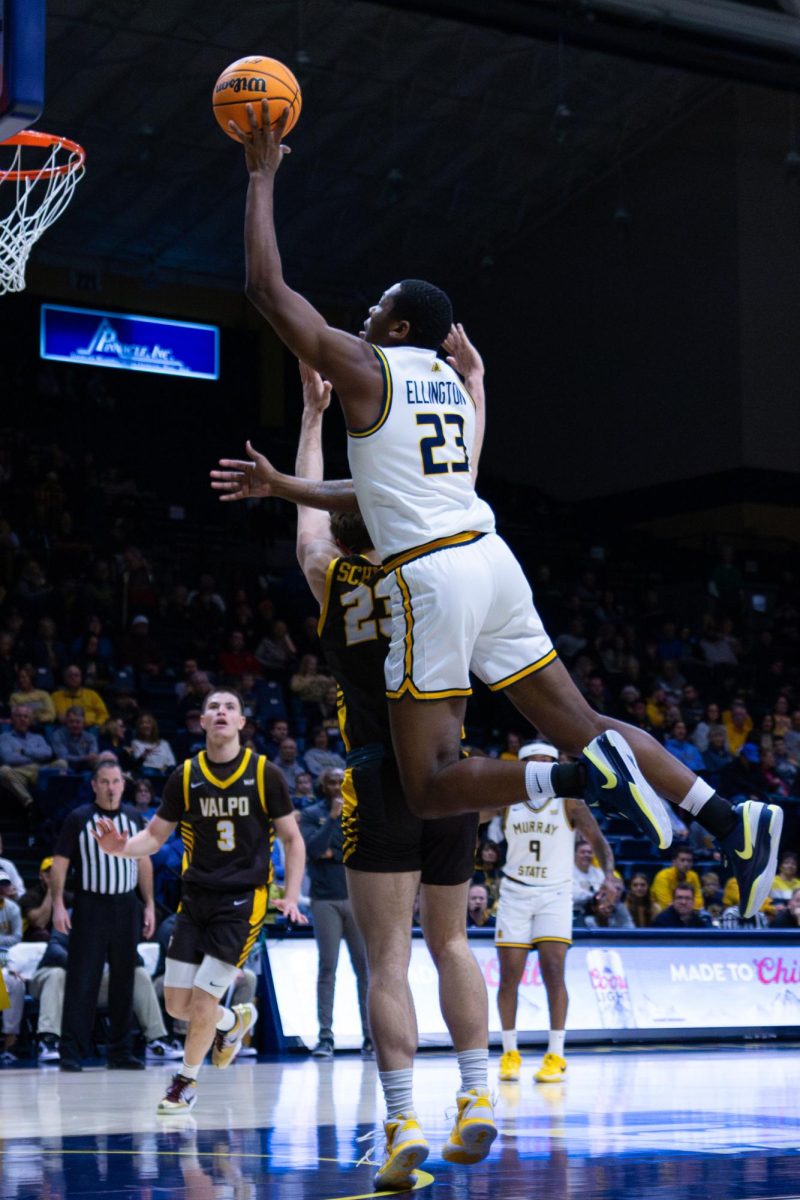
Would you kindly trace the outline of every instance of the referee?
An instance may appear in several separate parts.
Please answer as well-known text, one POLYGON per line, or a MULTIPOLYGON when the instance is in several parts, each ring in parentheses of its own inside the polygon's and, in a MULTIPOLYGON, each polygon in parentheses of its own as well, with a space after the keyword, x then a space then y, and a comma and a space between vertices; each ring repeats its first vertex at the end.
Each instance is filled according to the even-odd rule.
POLYGON ((110 1042, 108 1052, 108 1067, 126 1069, 143 1069, 144 1063, 129 1052, 134 974, 137 963, 137 945, 141 935, 151 938, 155 925, 152 866, 149 857, 136 861, 106 855, 91 835, 98 817, 108 817, 118 831, 133 835, 143 826, 134 808, 121 804, 125 781, 118 764, 105 762, 97 767, 92 779, 95 802, 78 807, 66 818, 57 840, 50 875, 54 928, 62 933, 71 931, 62 1020, 60 1069, 79 1072, 89 1052, 98 992, 105 963, 109 965, 110 1042), (76 865, 75 897, 71 921, 64 904, 64 885, 71 861, 76 865), (144 915, 136 893, 137 883, 145 902, 144 915))

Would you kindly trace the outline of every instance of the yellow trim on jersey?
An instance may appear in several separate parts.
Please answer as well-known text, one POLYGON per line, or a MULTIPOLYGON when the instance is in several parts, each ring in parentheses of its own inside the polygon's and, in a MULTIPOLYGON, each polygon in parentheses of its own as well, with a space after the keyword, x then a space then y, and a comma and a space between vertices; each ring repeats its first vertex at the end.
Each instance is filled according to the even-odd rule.
POLYGON ((337 720, 340 733, 346 752, 349 752, 352 748, 351 743, 346 730, 347 714, 347 707, 342 689, 337 687, 337 720))
POLYGON ((347 430, 348 436, 355 438, 364 438, 378 431, 388 418, 392 400, 393 385, 390 367, 387 359, 380 347, 371 343, 371 348, 381 364, 383 375, 383 396, 381 413, 376 423, 364 430, 347 430))
POLYGON ((321 605, 319 618, 317 624, 317 635, 321 636, 327 618, 332 588, 334 570, 341 558, 337 557, 332 559, 328 566, 324 583, 323 598, 321 605))
POLYGON ((266 758, 263 756, 258 756, 257 765, 257 786, 260 803, 263 811, 267 814, 267 808, 265 788, 265 774, 266 758))
POLYGON ((469 697, 472 693, 472 689, 449 689, 432 692, 424 692, 419 690, 409 678, 404 680, 399 690, 386 692, 387 699, 397 700, 408 694, 418 700, 437 700, 458 697, 469 697))
POLYGON ((185 759, 183 766, 183 785, 184 807, 187 812, 190 806, 190 787, 189 783, 192 763, 190 759, 185 759))
POLYGON ((267 911, 268 889, 265 885, 255 889, 253 907, 249 920, 251 932, 248 936, 236 965, 240 967, 244 965, 251 952, 262 927, 267 911))
POLYGON ((343 862, 345 862, 357 848, 357 832, 358 820, 357 816, 358 800, 354 781, 352 767, 345 768, 341 791, 343 800, 342 821, 343 843, 343 862))
POLYGON ((413 628, 414 620, 410 590, 398 567, 395 573, 395 577, 402 595, 406 629, 404 637, 405 644, 404 661, 404 677, 399 689, 393 691, 387 690, 386 695, 389 700, 398 700, 408 693, 416 700, 437 700, 458 697, 469 697, 472 693, 471 687, 464 689, 447 689, 436 691, 424 692, 417 688, 413 681, 413 628))
POLYGON ((398 569, 396 576, 396 581, 402 594, 405 623, 404 641, 405 645, 404 656, 404 682, 411 679, 413 664, 413 615, 411 595, 407 583, 398 569))
POLYGON ((487 535, 484 531, 467 531, 460 533, 443 537, 388 557, 382 564, 384 572, 388 573, 401 567, 418 558, 451 547, 469 544, 487 535))
POLYGON ((198 756, 198 761, 201 771, 208 782, 221 789, 225 789, 231 786, 244 774, 248 767, 252 756, 252 752, 249 748, 245 750, 242 761, 237 769, 224 781, 217 778, 212 772, 207 763, 206 751, 201 751, 198 756))
POLYGON ((493 684, 488 685, 490 691, 494 692, 509 686, 530 674, 534 673, 544 668, 557 659, 557 650, 553 649, 550 652, 535 662, 505 678, 493 684))

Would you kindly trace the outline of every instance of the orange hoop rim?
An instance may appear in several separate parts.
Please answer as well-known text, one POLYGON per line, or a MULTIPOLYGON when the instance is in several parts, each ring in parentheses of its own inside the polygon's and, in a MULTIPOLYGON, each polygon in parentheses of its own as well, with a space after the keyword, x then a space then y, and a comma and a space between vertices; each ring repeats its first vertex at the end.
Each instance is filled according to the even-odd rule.
POLYGON ((65 137, 34 130, 25 130, 1 142, 0 146, 25 146, 42 148, 57 146, 69 152, 73 156, 66 162, 58 165, 20 170, 16 169, 5 171, 0 166, 0 176, 6 180, 17 181, 35 179, 47 179, 57 176, 63 176, 79 170, 85 163, 85 151, 79 143, 65 137))

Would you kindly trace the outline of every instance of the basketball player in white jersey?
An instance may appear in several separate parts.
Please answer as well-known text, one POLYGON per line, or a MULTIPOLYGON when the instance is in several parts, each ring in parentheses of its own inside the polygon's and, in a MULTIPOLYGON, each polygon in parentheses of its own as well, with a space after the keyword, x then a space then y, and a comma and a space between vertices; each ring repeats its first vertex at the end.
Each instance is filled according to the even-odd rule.
MULTIPOLYGON (((504 1081, 518 1080, 522 1062, 517 1046, 516 1023, 518 992, 530 950, 535 947, 548 1002, 550 1029, 547 1051, 534 1079, 541 1083, 559 1082, 565 1076, 567 1067, 564 1050, 568 997, 565 979, 565 959, 572 940, 572 881, 576 829, 589 841, 610 886, 615 887, 613 852, 583 800, 548 798, 538 802, 529 799, 509 807, 503 814, 503 831, 507 846, 496 916, 495 942, 498 954, 500 977, 497 1001, 501 1020, 502 1044, 499 1078, 504 1081)), ((519 749, 520 761, 558 762, 558 751, 545 742, 532 742, 519 749)))
POLYGON ((744 916, 758 910, 772 884, 783 818, 779 807, 749 800, 733 808, 647 734, 591 710, 561 663, 535 609, 529 587, 518 563, 495 531, 493 512, 475 493, 470 470, 475 424, 474 406, 455 371, 436 354, 452 323, 452 306, 443 291, 420 280, 406 280, 389 288, 372 308, 359 338, 334 328, 284 280, 273 218, 274 179, 288 148, 280 145, 289 112, 270 130, 266 101, 262 107, 263 129, 248 105, 248 129, 230 128, 244 144, 249 178, 245 224, 248 296, 291 351, 332 383, 345 413, 353 485, 370 536, 391 579, 392 634, 385 669, 393 741, 408 805, 419 817, 437 817, 484 808, 488 795, 499 808, 515 803, 525 794, 535 801, 552 796, 577 796, 626 815, 662 849, 671 844, 672 828, 661 796, 681 806, 721 841, 740 884, 744 916), (582 759, 577 764, 516 763, 486 758, 460 759, 459 746, 471 670, 493 690, 502 691, 550 742, 582 759))

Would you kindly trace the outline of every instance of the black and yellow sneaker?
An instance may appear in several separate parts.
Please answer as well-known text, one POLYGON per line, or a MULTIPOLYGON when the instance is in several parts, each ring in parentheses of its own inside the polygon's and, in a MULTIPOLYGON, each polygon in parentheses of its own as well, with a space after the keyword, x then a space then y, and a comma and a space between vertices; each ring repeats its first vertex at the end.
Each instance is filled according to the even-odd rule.
POLYGON ((607 730, 592 741, 582 752, 582 761, 587 773, 587 780, 583 797, 589 805, 595 805, 605 812, 612 812, 625 816, 660 849, 667 849, 672 842, 673 830, 666 806, 644 777, 631 748, 623 736, 615 730, 607 730))
POLYGON ((737 826, 729 835, 719 841, 738 883, 740 895, 740 911, 743 918, 749 918, 759 911, 769 892, 776 873, 777 859, 783 823, 783 812, 778 806, 752 800, 748 800, 732 808, 737 817, 737 826))

